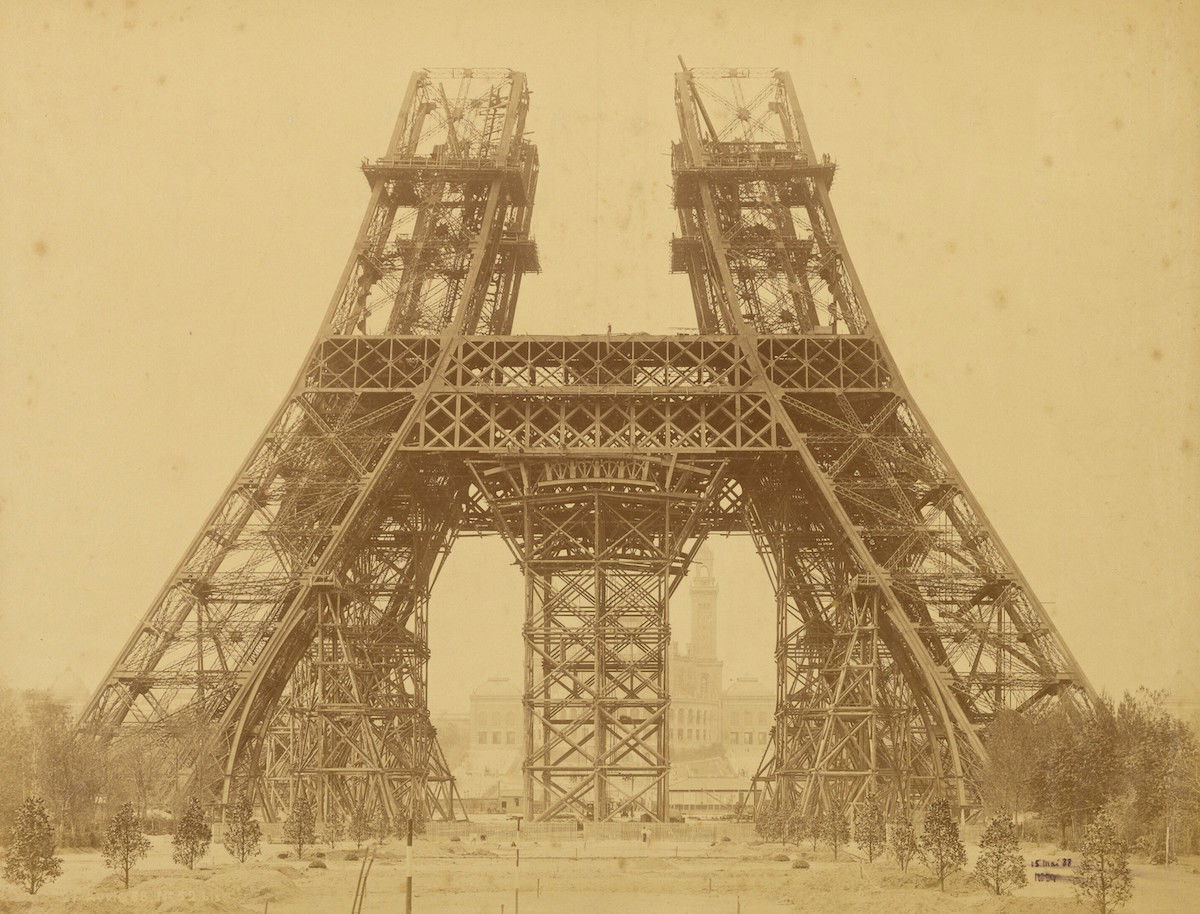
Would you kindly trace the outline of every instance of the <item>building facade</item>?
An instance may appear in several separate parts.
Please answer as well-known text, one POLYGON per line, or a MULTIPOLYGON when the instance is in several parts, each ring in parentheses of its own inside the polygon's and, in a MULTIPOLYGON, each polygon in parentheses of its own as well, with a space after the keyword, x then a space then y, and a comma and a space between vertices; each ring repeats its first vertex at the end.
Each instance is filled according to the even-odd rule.
POLYGON ((469 746, 467 754, 470 769, 481 774, 502 774, 510 771, 514 765, 519 772, 523 753, 523 723, 521 686, 517 681, 502 677, 492 677, 474 689, 470 698, 469 723, 469 746))

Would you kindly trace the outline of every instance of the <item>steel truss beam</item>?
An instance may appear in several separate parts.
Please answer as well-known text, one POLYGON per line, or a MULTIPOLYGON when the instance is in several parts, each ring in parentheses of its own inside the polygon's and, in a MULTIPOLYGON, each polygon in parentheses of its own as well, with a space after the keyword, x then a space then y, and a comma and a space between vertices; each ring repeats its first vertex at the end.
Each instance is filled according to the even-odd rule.
POLYGON ((811 809, 852 804, 871 789, 895 807, 914 807, 941 793, 971 809, 984 729, 999 710, 1088 704, 1093 690, 905 388, 853 269, 828 196, 835 165, 814 151, 788 75, 778 71, 687 71, 675 79, 681 141, 671 152, 681 235, 671 243, 671 268, 688 274, 697 316, 697 335, 511 336, 521 274, 539 267, 529 228, 537 180, 537 150, 524 139, 528 92, 520 72, 458 70, 415 73, 384 156, 363 165, 371 195, 361 229, 320 331, 288 397, 93 697, 81 723, 106 739, 154 737, 197 788, 222 797, 248 783, 272 818, 283 815, 299 789, 316 793, 326 817, 368 808, 389 827, 408 817, 454 816, 453 785, 427 717, 427 601, 438 570, 457 534, 501 534, 522 564, 526 587, 526 793, 538 815, 608 819, 633 813, 667 817, 669 597, 707 531, 752 535, 776 589, 778 698, 775 728, 760 773, 764 801, 811 809))

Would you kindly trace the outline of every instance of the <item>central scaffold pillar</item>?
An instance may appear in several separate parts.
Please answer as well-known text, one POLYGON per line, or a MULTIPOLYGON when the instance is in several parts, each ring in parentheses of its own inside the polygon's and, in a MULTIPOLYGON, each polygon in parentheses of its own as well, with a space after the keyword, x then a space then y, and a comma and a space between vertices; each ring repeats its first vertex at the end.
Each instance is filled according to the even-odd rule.
POLYGON ((699 544, 704 515, 721 476, 721 464, 685 465, 669 458, 535 458, 472 464, 500 530, 524 571, 526 604, 524 629, 525 793, 528 810, 540 821, 564 817, 601 821, 647 815, 658 821, 668 820, 669 729, 669 600, 699 544))

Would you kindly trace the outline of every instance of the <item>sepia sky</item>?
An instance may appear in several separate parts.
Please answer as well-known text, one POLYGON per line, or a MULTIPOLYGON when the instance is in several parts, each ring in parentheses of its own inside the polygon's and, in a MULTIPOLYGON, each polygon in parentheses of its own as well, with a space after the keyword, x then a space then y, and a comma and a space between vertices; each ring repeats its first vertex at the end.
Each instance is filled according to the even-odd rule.
MULTIPOLYGON (((73 2, 0 0, 0 677, 16 687, 51 685, 68 669, 91 689, 106 669, 288 389, 334 288, 368 195, 358 162, 381 151, 411 70, 423 66, 509 66, 527 71, 533 94, 529 123, 542 160, 534 222, 544 273, 524 280, 516 332, 668 331, 694 324, 686 279, 667 274, 672 230, 668 145, 677 134, 671 87, 678 53, 692 66, 777 66, 791 70, 816 146, 840 164, 832 195, 851 253, 883 330, 919 403, 1093 681, 1105 689, 1175 685, 1180 670, 1200 668, 1200 91, 1200 7, 1190 3, 1004 2, 607 3, 73 2)), ((520 578, 499 541, 467 541, 452 554, 431 606, 431 706, 454 709, 485 675, 518 675, 520 578)), ((724 647, 730 674, 769 674, 774 614, 764 572, 747 541, 716 542, 724 647)), ((675 629, 686 641, 686 613, 677 613, 675 629)))

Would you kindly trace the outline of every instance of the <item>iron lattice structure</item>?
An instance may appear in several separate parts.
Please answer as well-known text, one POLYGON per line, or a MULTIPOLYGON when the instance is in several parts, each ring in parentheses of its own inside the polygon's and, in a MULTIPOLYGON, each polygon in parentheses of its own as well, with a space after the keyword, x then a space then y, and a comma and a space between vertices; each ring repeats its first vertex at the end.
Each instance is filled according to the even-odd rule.
POLYGON ((82 723, 108 740, 151 734, 191 781, 223 799, 248 784, 273 818, 282 815, 298 790, 314 791, 326 816, 370 808, 387 820, 455 815, 453 786, 426 710, 427 618, 429 591, 456 536, 500 534, 525 573, 525 787, 529 808, 542 818, 667 817, 669 600, 700 543, 712 531, 753 536, 777 594, 777 719, 757 780, 763 802, 807 809, 850 805, 871 789, 892 805, 921 806, 937 793, 972 808, 985 727, 1002 708, 1037 714, 1061 702, 1075 710, 1093 701, 1092 688, 903 385, 847 253, 829 198, 836 165, 814 151, 789 75, 781 71, 682 70, 674 82, 681 138, 671 151, 680 234, 671 240, 671 268, 689 277, 698 332, 678 335, 513 336, 510 329, 522 273, 539 269, 529 224, 537 177, 537 150, 524 139, 529 94, 521 72, 478 70, 416 72, 384 156, 363 165, 372 192, 364 221, 324 322, 291 392, 92 699, 82 723))

